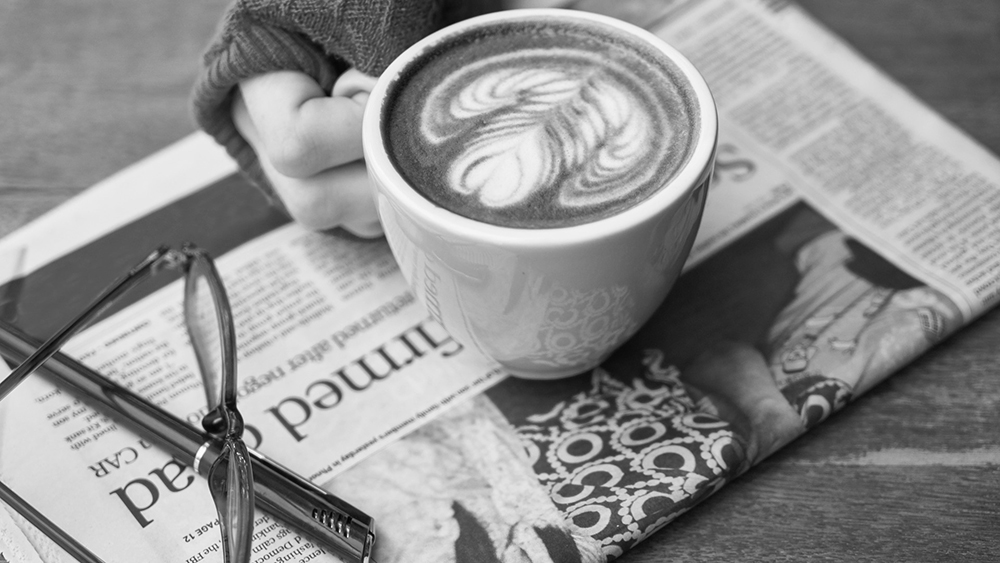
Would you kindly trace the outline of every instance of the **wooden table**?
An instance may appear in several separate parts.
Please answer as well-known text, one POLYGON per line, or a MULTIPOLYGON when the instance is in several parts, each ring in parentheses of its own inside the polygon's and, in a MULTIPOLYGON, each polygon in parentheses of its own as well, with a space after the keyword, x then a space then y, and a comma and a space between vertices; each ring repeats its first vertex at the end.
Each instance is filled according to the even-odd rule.
MULTIPOLYGON (((958 334, 622 558, 629 563, 669 560, 997 560, 1000 546, 1000 311, 992 312, 958 334)), ((199 57, 223 9, 226 0, 183 2, 167 0, 32 0, 0 3, 0 236, 7 233, 119 169, 193 132, 187 101, 199 57)), ((993 151, 1000 154, 1000 1, 990 0, 803 0, 802 4, 867 57, 993 151)))

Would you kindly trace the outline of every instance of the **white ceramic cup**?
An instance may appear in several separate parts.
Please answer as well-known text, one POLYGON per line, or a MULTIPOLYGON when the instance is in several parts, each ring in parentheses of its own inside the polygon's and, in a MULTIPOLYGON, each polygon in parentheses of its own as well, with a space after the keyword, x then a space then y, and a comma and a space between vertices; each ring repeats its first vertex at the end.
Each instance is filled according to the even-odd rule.
POLYGON ((491 356, 516 376, 547 379, 571 376, 595 367, 638 330, 658 308, 679 275, 694 240, 706 198, 716 151, 718 121, 714 100, 702 76, 684 56, 651 33, 619 20, 577 10, 507 10, 462 21, 424 38, 398 57, 379 79, 369 99, 363 122, 364 155, 374 187, 377 209, 389 243, 407 281, 430 315, 461 343, 491 356), (385 127, 387 98, 399 79, 427 50, 458 34, 521 19, 547 18, 594 23, 649 44, 679 70, 694 96, 697 124, 687 162, 655 194, 613 216, 574 226, 537 229, 508 227, 476 221, 436 205, 416 191, 396 167, 389 153, 385 127))

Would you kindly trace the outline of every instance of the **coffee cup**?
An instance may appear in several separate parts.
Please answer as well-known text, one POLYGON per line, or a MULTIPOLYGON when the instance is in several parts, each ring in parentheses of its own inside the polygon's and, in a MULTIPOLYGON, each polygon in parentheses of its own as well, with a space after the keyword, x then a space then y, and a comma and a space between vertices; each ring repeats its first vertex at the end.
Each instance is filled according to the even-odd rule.
POLYGON ((595 367, 635 333, 655 312, 678 277, 692 245, 701 218, 715 158, 718 125, 716 107, 704 79, 684 56, 651 33, 616 19, 575 10, 525 9, 497 12, 456 23, 420 40, 389 65, 371 93, 363 122, 364 155, 387 240, 407 282, 426 309, 456 340, 493 358, 515 376, 547 379, 574 375, 595 367))

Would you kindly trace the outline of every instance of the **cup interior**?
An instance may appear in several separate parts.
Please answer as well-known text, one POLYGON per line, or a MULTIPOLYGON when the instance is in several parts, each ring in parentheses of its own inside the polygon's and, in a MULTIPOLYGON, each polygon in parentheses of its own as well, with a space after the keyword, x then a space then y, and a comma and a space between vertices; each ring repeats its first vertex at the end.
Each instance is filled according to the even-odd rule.
MULTIPOLYGON (((716 108, 710 91, 702 76, 688 60, 675 49, 648 31, 614 18, 574 10, 552 9, 523 9, 497 12, 465 20, 431 34, 409 48, 392 63, 379 79, 369 99, 364 118, 363 130, 366 164, 380 191, 409 215, 422 224, 435 226, 468 240, 525 247, 539 245, 583 243, 610 236, 639 223, 653 220, 664 207, 669 206, 701 184, 711 171, 718 130, 716 108), (578 23, 608 30, 610 36, 621 36, 664 59, 676 72, 673 79, 684 81, 683 90, 692 94, 691 110, 696 128, 691 133, 686 159, 673 174, 672 179, 639 202, 611 215, 576 225, 539 228, 522 228, 493 224, 473 219, 447 209, 422 195, 401 172, 389 150, 388 132, 389 107, 415 68, 427 63, 442 46, 495 27, 513 23, 540 22, 554 25, 578 23)), ((417 120, 419 116, 407 115, 407 119, 417 120)))

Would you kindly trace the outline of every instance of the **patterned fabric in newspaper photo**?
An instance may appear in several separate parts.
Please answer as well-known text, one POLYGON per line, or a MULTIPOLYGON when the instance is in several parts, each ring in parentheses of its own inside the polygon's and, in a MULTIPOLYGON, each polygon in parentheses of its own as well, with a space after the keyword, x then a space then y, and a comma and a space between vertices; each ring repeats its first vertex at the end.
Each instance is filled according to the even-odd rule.
POLYGON ((797 204, 683 276, 662 307, 637 335, 598 369, 570 379, 544 382, 508 379, 486 393, 518 431, 540 484, 573 526, 595 539, 608 559, 615 558, 862 393, 958 327, 961 313, 950 299, 905 274, 804 204, 797 204))

